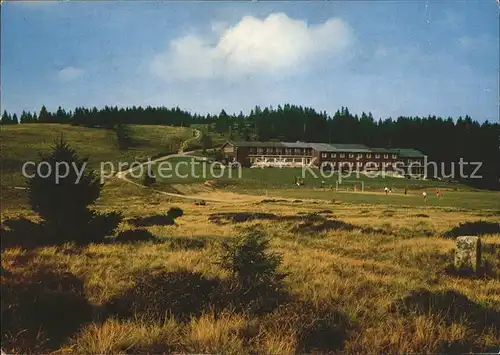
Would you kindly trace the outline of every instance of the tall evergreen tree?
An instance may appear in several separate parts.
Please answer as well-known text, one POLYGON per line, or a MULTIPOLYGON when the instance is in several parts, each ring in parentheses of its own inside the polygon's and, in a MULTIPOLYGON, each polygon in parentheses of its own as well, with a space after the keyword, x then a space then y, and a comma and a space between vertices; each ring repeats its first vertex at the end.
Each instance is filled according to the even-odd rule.
POLYGON ((0 124, 7 125, 12 123, 12 121, 11 117, 5 109, 2 115, 0 124))
MULTIPOLYGON (((94 203, 99 196, 101 189, 99 179, 95 172, 87 169, 88 158, 81 158, 62 137, 55 141, 55 145, 50 153, 40 155, 41 160, 33 177, 27 179, 29 195, 29 202, 33 210, 40 215, 49 234, 53 238, 52 242, 62 242, 70 240, 78 242, 84 242, 102 237, 96 230, 91 229, 92 222, 96 223, 96 214, 89 210, 88 206, 94 203), (63 170, 65 164, 69 171, 63 170)), ((118 214, 114 214, 110 223, 106 228, 105 234, 111 232, 117 225, 121 218, 118 214)), ((97 226, 104 227, 104 220, 99 220, 97 226)))

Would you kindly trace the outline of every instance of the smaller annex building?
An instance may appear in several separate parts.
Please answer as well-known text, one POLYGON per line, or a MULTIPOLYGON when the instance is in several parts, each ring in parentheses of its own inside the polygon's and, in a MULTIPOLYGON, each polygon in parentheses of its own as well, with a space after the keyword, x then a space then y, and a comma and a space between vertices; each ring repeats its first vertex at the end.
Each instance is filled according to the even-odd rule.
POLYGON ((270 167, 277 166, 281 167, 326 166, 330 166, 336 169, 352 169, 362 171, 393 171, 397 168, 404 174, 424 178, 424 167, 426 156, 421 152, 415 149, 397 148, 373 148, 360 144, 311 143, 301 142, 268 142, 246 141, 227 141, 220 149, 222 156, 226 162, 239 162, 242 166, 257 167, 270 167))

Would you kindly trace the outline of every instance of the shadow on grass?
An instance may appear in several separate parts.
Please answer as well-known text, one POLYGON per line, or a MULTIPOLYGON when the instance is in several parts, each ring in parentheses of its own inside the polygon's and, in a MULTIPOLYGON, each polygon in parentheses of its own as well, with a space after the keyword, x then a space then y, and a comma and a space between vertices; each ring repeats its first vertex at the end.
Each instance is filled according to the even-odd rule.
POLYGON ((355 231, 360 231, 361 233, 372 234, 381 234, 386 235, 391 234, 384 230, 370 227, 364 227, 358 226, 338 220, 325 220, 321 221, 315 220, 307 220, 293 227, 292 228, 292 232, 310 234, 332 230, 355 231))
POLYGON ((174 220, 171 216, 165 215, 153 215, 155 216, 143 217, 139 217, 128 220, 128 222, 132 224, 137 227, 141 227, 157 225, 173 225, 175 224, 174 220))
POLYGON ((278 328, 282 331, 288 329, 298 333, 298 349, 299 353, 329 353, 338 351, 342 349, 350 331, 353 326, 352 322, 347 316, 330 305, 314 304, 300 300, 294 299, 282 305, 264 318, 264 330, 269 323, 269 327, 278 328))
POLYGON ((496 310, 485 307, 477 303, 472 301, 465 296, 455 291, 450 290, 433 292, 423 289, 413 291, 408 295, 402 299, 395 302, 391 305, 391 310, 406 315, 413 313, 420 315, 429 314, 433 314, 443 316, 445 323, 449 326, 453 323, 467 320, 476 330, 481 331, 494 326, 498 327, 500 323, 500 313, 496 310))
POLYGON ((144 315, 162 323, 169 315, 180 321, 186 321, 192 316, 199 316, 207 308, 220 281, 216 279, 205 278, 201 273, 196 273, 185 270, 170 272, 160 270, 154 271, 149 270, 135 275, 135 286, 129 289, 125 293, 110 300, 106 306, 108 314, 116 315, 121 318, 131 318, 137 315, 144 315))
POLYGON ((75 228, 74 232, 70 233, 66 235, 56 232, 53 227, 44 222, 37 223, 25 218, 13 219, 5 220, 0 229, 1 237, 1 246, 2 250, 8 248, 18 247, 26 249, 31 249, 46 246, 60 245, 65 243, 72 242, 78 245, 85 245, 91 243, 102 243, 106 242, 106 236, 112 235, 122 219, 121 214, 115 212, 107 213, 102 213, 91 212, 89 221, 82 230, 75 228))
POLYGON ((298 300, 283 290, 278 290, 262 285, 258 288, 244 289, 233 280, 222 280, 218 278, 208 278, 199 273, 183 270, 172 272, 159 270, 144 272, 136 276, 135 285, 123 294, 109 301, 106 307, 108 316, 116 316, 123 319, 129 319, 139 316, 145 316, 161 323, 170 316, 181 322, 186 322, 208 311, 213 311, 216 315, 224 310, 229 310, 233 313, 242 313, 255 315, 261 317, 263 329, 278 327, 283 327, 299 333, 299 348, 306 352, 319 351, 323 352, 334 351, 342 348, 352 325, 350 320, 342 313, 330 307, 323 307, 298 300))
POLYGON ((113 240, 116 243, 127 243, 148 242, 161 242, 161 240, 153 235, 152 233, 147 230, 143 229, 135 229, 133 230, 128 230, 120 232, 113 240))
POLYGON ((386 235, 390 233, 382 229, 378 229, 369 227, 363 227, 354 225, 338 220, 329 219, 322 214, 328 215, 332 212, 328 209, 314 213, 309 213, 293 215, 288 215, 282 216, 271 213, 257 212, 238 212, 216 213, 209 216, 209 221, 220 225, 234 223, 240 223, 257 220, 287 221, 300 222, 300 223, 292 227, 292 231, 302 233, 311 234, 324 231, 333 230, 340 230, 351 231, 358 230, 364 233, 382 234, 386 235))
POLYGON ((313 214, 320 215, 333 215, 333 211, 332 210, 324 209, 326 210, 322 210, 311 213, 312 212, 297 212, 297 215, 309 215, 313 214))
POLYGON ((264 199, 257 203, 257 204, 274 203, 283 203, 290 202, 284 199, 264 199))
MULTIPOLYGON (((500 311, 489 308, 472 301, 465 296, 455 291, 450 290, 433 292, 423 289, 413 291, 402 299, 395 302, 390 307, 391 311, 399 313, 406 316, 417 315, 433 315, 442 317, 446 325, 450 326, 454 323, 460 323, 465 321, 473 329, 478 333, 494 328, 499 329, 500 319, 500 311)), ((473 336, 469 336, 465 339, 459 339, 451 341, 440 341, 437 345, 437 353, 476 353, 483 352, 498 351, 498 348, 491 348, 487 349, 480 347, 474 343, 473 336)))
POLYGON ((171 250, 197 250, 205 248, 208 243, 207 238, 200 237, 196 238, 186 237, 175 237, 171 236, 161 240, 162 242, 168 245, 171 250))
POLYGON ((220 225, 235 223, 241 223, 256 220, 277 220, 294 219, 298 218, 294 216, 280 216, 272 213, 254 212, 228 212, 226 213, 219 213, 211 214, 208 218, 209 221, 214 223, 220 225))
POLYGON ((166 214, 160 214, 147 217, 139 217, 128 220, 131 224, 137 227, 141 227, 157 225, 175 225, 175 219, 180 217, 183 215, 183 211, 177 207, 173 207, 168 210, 166 214))
POLYGON ((479 236, 487 234, 500 234, 500 222, 477 221, 475 222, 469 222, 461 223, 457 226, 448 231, 443 234, 444 237, 449 237, 453 238, 459 236, 471 235, 472 236, 479 236))
POLYGON ((7 248, 20 247, 30 249, 42 246, 48 242, 45 237, 43 225, 24 218, 20 218, 18 219, 11 219, 7 220, 2 224, 0 232, 1 234, 1 246, 2 250, 7 248))
MULTIPOLYGON (((241 223, 256 220, 288 221, 301 221, 306 220, 310 221, 315 220, 325 220, 325 217, 317 213, 308 213, 293 215, 278 215, 273 213, 257 212, 228 212, 224 213, 216 213, 212 214, 208 217, 209 221, 219 225, 235 223, 241 223)), ((328 212, 322 211, 325 215, 328 212)))
POLYGON ((92 315, 92 307, 85 298, 82 280, 70 273, 57 274, 47 269, 42 269, 31 275, 2 275, 1 289, 2 293, 2 348, 8 351, 11 350, 17 353, 40 353, 47 350, 56 349, 73 334, 85 323, 91 321, 92 315))
POLYGON ((128 319, 138 315, 147 317, 161 322, 170 316, 179 321, 187 321, 192 317, 198 317, 205 311, 221 311, 225 309, 230 309, 234 312, 257 314, 265 314, 273 310, 287 299, 287 295, 284 291, 262 285, 250 289, 244 288, 232 279, 226 280, 205 277, 201 273, 184 270, 167 272, 163 270, 150 270, 136 274, 134 282, 135 286, 109 301, 106 307, 106 314, 128 319))

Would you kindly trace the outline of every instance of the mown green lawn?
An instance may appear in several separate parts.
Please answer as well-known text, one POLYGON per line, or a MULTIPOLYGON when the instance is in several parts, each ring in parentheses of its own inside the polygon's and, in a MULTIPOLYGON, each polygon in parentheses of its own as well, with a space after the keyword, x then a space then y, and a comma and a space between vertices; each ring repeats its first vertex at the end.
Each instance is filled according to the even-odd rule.
MULTIPOLYGON (((235 168, 231 169, 223 168, 219 165, 205 164, 192 158, 179 157, 167 160, 161 163, 163 174, 158 174, 158 180, 168 183, 196 183, 216 179, 228 184, 251 188, 269 187, 276 188, 286 188, 295 186, 295 177, 301 177, 304 181, 306 187, 314 188, 329 187, 336 188, 339 178, 338 174, 321 174, 319 169, 285 168, 235 168)), ((352 190, 356 184, 359 190, 363 181, 365 191, 382 191, 386 186, 393 189, 393 191, 406 189, 438 188, 471 190, 466 186, 459 184, 451 184, 443 181, 433 180, 423 180, 396 178, 388 176, 380 176, 373 178, 360 174, 354 173, 350 176, 342 176, 342 181, 339 186, 339 190, 352 190)))
POLYGON ((389 177, 370 178, 362 175, 358 177, 345 178, 337 191, 336 187, 337 175, 329 177, 313 176, 311 172, 306 172, 304 179, 305 184, 299 187, 294 184, 295 177, 302 176, 302 168, 264 168, 222 169, 197 161, 192 158, 175 158, 162 163, 162 175, 158 170, 160 165, 156 165, 156 172, 158 185, 184 184, 192 184, 201 183, 208 180, 217 180, 220 186, 227 190, 234 192, 273 197, 284 197, 300 199, 315 199, 334 200, 360 204, 378 204, 404 206, 420 206, 473 209, 500 210, 500 192, 474 190, 459 184, 453 184, 435 180, 413 180, 389 177), (437 187, 441 190, 443 198, 439 201, 434 194, 437 187), (392 193, 386 196, 383 192, 385 186, 392 188, 392 193), (428 198, 425 202, 422 195, 423 190, 427 192, 428 198), (363 180, 365 191, 360 192, 361 184, 363 180), (358 186, 358 192, 353 192, 354 185, 358 186), (407 195, 403 194, 406 187, 407 195))
POLYGON ((270 198, 277 198, 281 197, 301 199, 317 199, 341 201, 349 203, 360 204, 375 204, 401 206, 419 206, 423 208, 432 207, 454 208, 472 210, 493 210, 500 211, 500 193, 491 191, 445 191, 442 195, 442 199, 437 199, 433 193, 428 193, 427 201, 423 201, 422 190, 410 191, 408 195, 397 192, 386 196, 383 192, 338 192, 334 190, 324 189, 299 188, 293 189, 271 189, 245 189, 247 190, 234 189, 241 193, 266 195, 270 198))

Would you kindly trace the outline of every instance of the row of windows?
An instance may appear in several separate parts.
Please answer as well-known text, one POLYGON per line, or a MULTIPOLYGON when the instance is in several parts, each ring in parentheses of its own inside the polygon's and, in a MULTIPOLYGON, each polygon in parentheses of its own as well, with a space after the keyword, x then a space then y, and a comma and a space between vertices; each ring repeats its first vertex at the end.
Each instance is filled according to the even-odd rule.
POLYGON ((249 162, 253 164, 254 163, 277 163, 275 164, 283 163, 281 164, 290 163, 301 163, 308 164, 312 161, 311 160, 310 158, 301 159, 303 158, 292 158, 287 160, 285 159, 279 160, 281 159, 276 158, 272 159, 273 158, 267 158, 263 159, 259 158, 249 158, 249 162))
MULTIPOLYGON (((298 148, 293 149, 291 148, 285 148, 287 149, 279 148, 250 148, 250 153, 265 154, 284 154, 282 153, 291 154, 293 153, 298 154, 302 154, 304 153, 304 149, 298 148)), ((312 151, 308 150, 306 152, 310 153, 312 151)))
MULTIPOLYGON (((328 154, 331 158, 333 158, 337 157, 337 153, 322 153, 322 158, 328 158, 328 154)), ((343 153, 339 153, 339 157, 341 158, 345 158, 347 154, 343 153)), ((364 155, 365 158, 372 158, 372 154, 368 153, 364 155)), ((349 152, 348 157, 350 158, 354 158, 355 154, 349 152)), ((356 156, 358 158, 364 158, 362 153, 358 153, 356 156)), ((383 158, 385 159, 389 159, 389 155, 384 153, 383 158)), ((374 154, 375 159, 376 158, 380 158, 381 154, 374 154)), ((398 155, 394 154, 393 153, 392 158, 392 159, 396 159, 398 155)))
MULTIPOLYGON (((300 148, 284 148, 250 148, 249 154, 283 154, 287 155, 298 154, 304 154, 304 149, 300 148)), ((348 154, 338 152, 340 158, 346 158, 346 154, 349 158, 354 158, 355 156, 359 159, 364 157, 367 158, 372 158, 372 153, 356 153, 358 154, 350 153, 348 154)), ((327 157, 335 158, 337 157, 337 153, 329 153, 323 152, 321 155, 322 158, 329 158, 327 157)), ((390 154, 383 154, 383 159, 388 159, 390 154)), ((381 154, 374 154, 374 158, 379 159, 381 156, 381 154)), ((397 159, 397 155, 392 153, 392 159, 397 159)), ((310 150, 306 150, 305 154, 310 154, 311 152, 310 150)))

